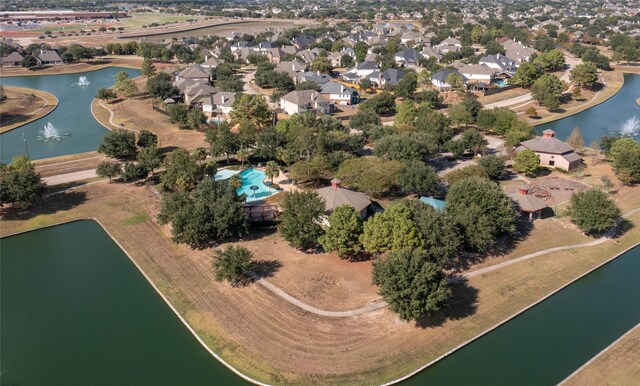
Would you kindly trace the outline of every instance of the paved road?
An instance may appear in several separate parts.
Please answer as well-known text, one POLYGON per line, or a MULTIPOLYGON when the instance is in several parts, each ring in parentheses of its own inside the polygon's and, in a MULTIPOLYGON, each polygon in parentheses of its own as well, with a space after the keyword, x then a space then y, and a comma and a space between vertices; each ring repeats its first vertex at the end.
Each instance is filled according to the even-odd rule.
MULTIPOLYGON (((484 105, 485 109, 490 109, 524 104, 529 102, 532 98, 531 93, 526 93, 526 94, 512 98, 484 105)), ((560 80, 564 81, 568 83, 569 81, 570 71, 578 64, 582 63, 581 59, 565 54, 566 69, 564 73, 561 75, 560 80)))

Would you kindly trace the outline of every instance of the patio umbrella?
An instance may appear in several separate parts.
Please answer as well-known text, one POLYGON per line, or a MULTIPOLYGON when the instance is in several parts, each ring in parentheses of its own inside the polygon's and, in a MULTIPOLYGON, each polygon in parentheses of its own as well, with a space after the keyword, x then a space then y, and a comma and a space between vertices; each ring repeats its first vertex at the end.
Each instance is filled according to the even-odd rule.
POLYGON ((256 192, 259 188, 258 186, 254 185, 253 184, 250 188, 253 192, 253 198, 255 199, 256 192))

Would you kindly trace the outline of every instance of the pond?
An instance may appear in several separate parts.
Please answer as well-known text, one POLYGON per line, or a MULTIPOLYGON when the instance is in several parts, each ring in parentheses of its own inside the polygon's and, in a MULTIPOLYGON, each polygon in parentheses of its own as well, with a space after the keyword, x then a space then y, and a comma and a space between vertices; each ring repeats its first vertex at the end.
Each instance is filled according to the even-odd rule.
POLYGON ((640 142, 640 106, 635 102, 640 96, 640 74, 633 74, 625 73, 624 78, 624 85, 618 93, 603 103, 565 118, 540 125, 534 127, 540 136, 543 130, 550 129, 556 131, 557 137, 563 140, 567 139, 574 127, 579 127, 586 146, 590 145, 592 141, 600 139, 604 135, 614 136, 627 135, 640 142))
POLYGON ((0 275, 1 331, 2 385, 243 385, 247 383, 211 356, 185 327, 118 246, 95 221, 79 221, 1 239, 0 275))
POLYGON ((59 101, 58 107, 52 112, 46 116, 15 129, 0 135, 0 162, 9 162, 16 155, 25 153, 25 139, 29 155, 32 160, 92 151, 94 152, 108 130, 95 120, 91 112, 91 103, 99 89, 113 86, 116 72, 125 71, 133 78, 140 74, 139 70, 115 67, 109 67, 96 71, 82 73, 55 75, 43 75, 16 77, 0 77, 0 83, 4 86, 15 86, 41 90, 48 92, 56 96, 59 101), (59 137, 45 138, 44 131, 49 122, 59 137), (85 81, 80 81, 83 76, 85 81))
POLYGON ((586 276, 512 320, 466 346, 402 383, 406 385, 555 385, 640 322, 640 303, 637 298, 640 291, 640 247, 636 247, 613 261, 586 276))

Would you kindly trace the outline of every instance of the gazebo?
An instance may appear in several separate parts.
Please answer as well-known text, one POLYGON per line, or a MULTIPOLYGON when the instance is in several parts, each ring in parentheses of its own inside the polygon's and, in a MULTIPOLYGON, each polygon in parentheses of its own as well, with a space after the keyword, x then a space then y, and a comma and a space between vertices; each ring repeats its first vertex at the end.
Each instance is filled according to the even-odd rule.
POLYGON ((529 221, 533 221, 535 214, 539 219, 541 210, 547 207, 547 205, 545 201, 531 194, 528 194, 530 188, 526 185, 519 186, 518 192, 509 196, 518 206, 521 212, 529 213, 529 221))
POLYGON ((341 180, 337 179, 333 179, 331 182, 331 186, 316 190, 316 193, 324 200, 327 213, 329 213, 339 206, 344 205, 352 206, 359 214, 361 218, 367 218, 367 208, 371 205, 371 201, 362 193, 354 191, 341 187, 341 180))

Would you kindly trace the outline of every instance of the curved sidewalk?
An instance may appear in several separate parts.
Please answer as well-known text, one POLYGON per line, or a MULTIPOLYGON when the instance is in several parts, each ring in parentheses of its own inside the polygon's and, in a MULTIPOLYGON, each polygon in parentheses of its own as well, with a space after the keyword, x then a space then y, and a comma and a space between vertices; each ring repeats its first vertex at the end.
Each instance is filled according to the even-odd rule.
MULTIPOLYGON (((373 303, 367 306, 351 310, 343 311, 332 311, 322 310, 309 305, 294 297, 288 294, 281 289, 262 278, 258 278, 254 275, 260 284, 275 295, 299 308, 316 315, 335 318, 342 317, 351 317, 375 311, 386 307, 388 304, 383 301, 373 303)), ((543 255, 564 250, 583 248, 597 245, 612 239, 613 231, 599 238, 585 243, 555 247, 532 253, 465 274, 451 277, 448 282, 452 283, 459 282, 467 279, 473 277, 487 273, 524 261, 543 255)), ((640 212, 640 208, 635 208, 623 214, 618 222, 640 212)), ((613 229, 617 229, 617 225, 613 229)))

